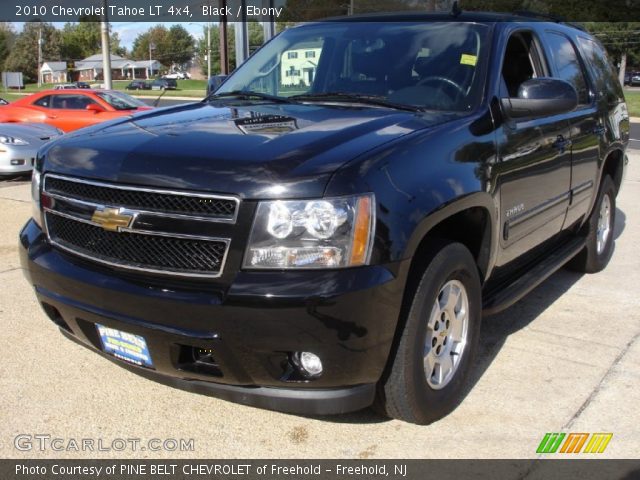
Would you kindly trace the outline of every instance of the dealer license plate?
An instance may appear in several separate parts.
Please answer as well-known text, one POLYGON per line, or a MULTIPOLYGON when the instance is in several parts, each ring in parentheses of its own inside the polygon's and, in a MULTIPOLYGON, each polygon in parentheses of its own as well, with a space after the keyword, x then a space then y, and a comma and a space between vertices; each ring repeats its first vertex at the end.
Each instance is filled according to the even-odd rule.
POLYGON ((114 356, 119 359, 135 365, 153 368, 153 363, 147 345, 146 341, 142 336, 136 335, 111 328, 98 324, 96 324, 104 351, 114 356))

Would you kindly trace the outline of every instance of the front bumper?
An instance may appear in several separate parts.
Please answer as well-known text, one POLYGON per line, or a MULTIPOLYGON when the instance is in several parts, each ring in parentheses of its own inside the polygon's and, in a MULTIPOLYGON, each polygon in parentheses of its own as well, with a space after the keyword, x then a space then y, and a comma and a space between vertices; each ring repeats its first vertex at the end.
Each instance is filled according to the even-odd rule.
POLYGON ((149 281, 81 260, 52 248, 37 225, 31 220, 20 234, 20 255, 25 274, 35 288, 37 297, 46 312, 68 337, 99 352, 132 371, 165 384, 253 406, 295 413, 312 414, 341 413, 360 409, 372 404, 376 384, 384 371, 394 338, 409 263, 319 272, 238 272, 230 285, 222 286, 211 283, 158 285, 156 278, 149 281), (126 364, 102 352, 95 323, 145 337, 155 369, 126 364), (303 379, 291 361, 292 353, 310 350, 323 360, 323 375, 313 380, 303 379), (196 348, 212 349, 216 367, 203 369, 192 363, 190 353, 196 348))
POLYGON ((31 172, 37 153, 37 149, 30 146, 16 146, 0 144, 0 175, 6 175, 26 173, 31 172))

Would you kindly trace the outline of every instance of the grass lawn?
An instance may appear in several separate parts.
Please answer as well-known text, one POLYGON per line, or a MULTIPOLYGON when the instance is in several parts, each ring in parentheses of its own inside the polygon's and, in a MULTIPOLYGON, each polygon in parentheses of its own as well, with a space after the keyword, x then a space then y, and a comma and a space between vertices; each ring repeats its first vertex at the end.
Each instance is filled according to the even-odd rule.
POLYGON ((640 90, 633 90, 635 91, 625 90, 625 97, 630 115, 636 117, 640 117, 640 90))
MULTIPOLYGON (((177 80, 177 90, 168 90, 163 97, 177 96, 184 97, 203 98, 205 96, 207 80, 177 80)), ((10 101, 19 98, 21 93, 34 93, 39 91, 53 88, 55 84, 44 84, 40 87, 36 84, 28 84, 19 92, 16 90, 10 90, 11 93, 0 90, 0 97, 10 101)), ((148 96, 158 96, 161 92, 157 90, 142 90, 138 91, 127 91, 127 92, 133 95, 148 96)), ((113 89, 123 91, 125 91, 125 87, 131 82, 127 80, 113 80, 113 89)), ((97 84, 102 82, 90 82, 90 84, 97 84)))

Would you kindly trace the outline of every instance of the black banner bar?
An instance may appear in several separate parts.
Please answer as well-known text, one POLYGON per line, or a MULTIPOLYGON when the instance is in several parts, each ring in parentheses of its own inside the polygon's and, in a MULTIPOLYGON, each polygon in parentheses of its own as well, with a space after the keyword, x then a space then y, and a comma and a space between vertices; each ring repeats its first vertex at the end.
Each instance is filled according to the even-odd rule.
MULTIPOLYGON (((355 14, 386 12, 405 12, 410 11, 426 13, 434 4, 428 0, 233 0, 223 1, 219 0, 1 0, 0 5, 0 22, 13 22, 43 21, 48 22, 76 22, 83 18, 97 18, 106 13, 110 22, 217 22, 223 19, 229 22, 239 21, 244 18, 250 21, 273 20, 279 22, 295 22, 316 20, 348 14, 352 7, 355 14)), ((614 22, 619 21, 640 21, 640 2, 636 0, 582 0, 577 8, 570 2, 556 2, 549 0, 539 0, 535 3, 537 10, 551 17, 556 16, 575 22, 598 21, 614 22)), ((493 0, 464 0, 459 3, 463 10, 502 11, 506 8, 525 10, 531 7, 531 2, 525 1, 501 2, 493 0)), ((452 1, 440 2, 440 6, 450 7, 452 1)))
POLYGON ((138 480, 143 479, 190 480, 219 479, 240 480, 290 479, 303 480, 363 480, 367 479, 408 480, 424 480, 429 479, 448 480, 482 479, 537 480, 570 479, 593 480, 636 480, 640 478, 640 460, 565 459, 507 460, 245 460, 230 461, 201 459, 184 460, 0 460, 0 479, 5 480, 32 480, 41 479, 73 480, 90 479, 113 480, 138 480))

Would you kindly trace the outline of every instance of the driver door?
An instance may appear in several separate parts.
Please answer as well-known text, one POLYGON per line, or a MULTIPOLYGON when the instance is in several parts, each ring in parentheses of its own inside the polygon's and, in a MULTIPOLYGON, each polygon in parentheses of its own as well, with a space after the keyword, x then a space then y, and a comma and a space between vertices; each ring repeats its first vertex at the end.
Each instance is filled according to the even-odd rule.
MULTIPOLYGON (((506 118, 497 133, 499 159, 494 172, 496 185, 500 193, 500 235, 501 247, 496 266, 500 267, 522 256, 556 236, 562 229, 570 198, 571 168, 571 157, 570 126, 565 114, 538 118, 527 117, 515 120, 506 118)), ((547 76, 548 68, 534 32, 529 31, 515 31, 509 38, 504 51, 501 88, 499 94, 501 98, 516 97, 521 83, 532 78, 547 76)))
POLYGON ((47 114, 46 123, 61 129, 66 132, 74 130, 100 122, 105 120, 100 114, 86 109, 89 104, 98 104, 88 96, 79 94, 61 94, 52 94, 50 109, 47 114))

